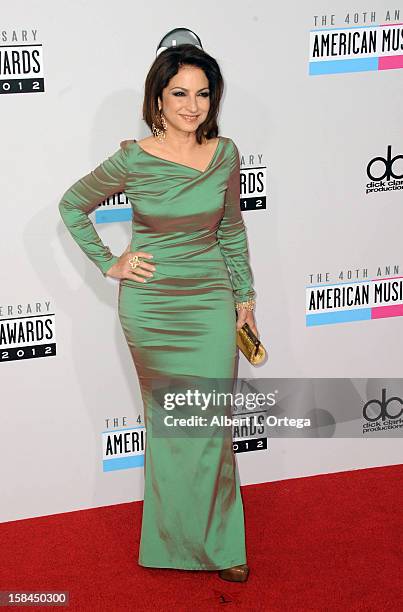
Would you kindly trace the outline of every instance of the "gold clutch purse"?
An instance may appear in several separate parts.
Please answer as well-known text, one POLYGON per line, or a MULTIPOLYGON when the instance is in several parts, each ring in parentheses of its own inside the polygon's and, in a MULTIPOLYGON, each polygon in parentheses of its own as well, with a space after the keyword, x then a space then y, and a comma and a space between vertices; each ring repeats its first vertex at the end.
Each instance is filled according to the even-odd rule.
POLYGON ((245 322, 241 329, 237 330, 237 345, 238 347, 252 365, 258 365, 265 357, 266 351, 263 345, 253 332, 247 323, 245 322))

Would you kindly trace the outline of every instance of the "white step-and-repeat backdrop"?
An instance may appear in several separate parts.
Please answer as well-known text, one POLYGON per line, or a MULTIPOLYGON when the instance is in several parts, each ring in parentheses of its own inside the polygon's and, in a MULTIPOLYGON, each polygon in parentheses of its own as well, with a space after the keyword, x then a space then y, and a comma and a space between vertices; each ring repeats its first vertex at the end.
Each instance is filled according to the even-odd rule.
MULTIPOLYGON (((272 423, 233 433, 242 485, 402 462, 402 413, 403 249, 403 144, 401 124, 403 76, 403 8, 383 1, 346 3, 318 1, 278 3, 256 2, 152 2, 76 0, 16 0, 3 5, 0 24, 1 210, 0 238, 2 251, 0 311, 1 455, 1 521, 6 521, 142 499, 144 436, 132 435, 142 419, 142 404, 137 378, 117 314, 118 285, 107 281, 71 239, 59 215, 58 204, 63 192, 117 149, 121 140, 150 135, 141 115, 145 78, 160 41, 176 27, 175 41, 186 41, 187 29, 199 36, 204 49, 219 61, 226 85, 220 116, 220 134, 234 139, 243 157, 240 195, 258 298, 256 314, 260 335, 268 350, 268 360, 255 368, 240 355, 239 374, 244 390, 267 384, 278 390, 284 406, 291 396, 302 417, 312 417, 315 427, 308 436, 294 427, 272 436, 272 423)), ((102 203, 90 216, 103 241, 118 255, 124 251, 131 238, 131 208, 122 192, 102 203)))

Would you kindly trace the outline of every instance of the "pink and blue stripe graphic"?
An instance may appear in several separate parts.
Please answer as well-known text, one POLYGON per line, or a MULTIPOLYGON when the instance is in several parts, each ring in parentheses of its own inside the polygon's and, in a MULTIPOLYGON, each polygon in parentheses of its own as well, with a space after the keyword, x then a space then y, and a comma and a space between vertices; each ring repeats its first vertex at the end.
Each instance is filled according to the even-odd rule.
POLYGON ((379 278, 362 281, 332 284, 311 285, 306 287, 306 326, 311 326, 350 322, 385 318, 403 316, 403 298, 398 296, 394 303, 381 303, 375 306, 374 301, 375 290, 380 290, 382 285, 389 285, 392 283, 402 294, 403 288, 403 277, 397 276, 395 277, 379 278), (315 313, 310 310, 310 306, 311 300, 316 298, 317 294, 325 292, 329 289, 333 290, 338 288, 359 286, 368 290, 369 299, 367 307, 343 306, 332 309, 318 308, 315 313))
POLYGON ((384 37, 385 33, 389 39, 394 35, 401 34, 400 30, 403 23, 397 23, 395 24, 384 24, 364 26, 356 26, 344 28, 338 28, 316 29, 310 31, 310 48, 309 75, 315 75, 386 70, 403 68, 403 55, 401 49, 388 49, 386 50, 382 49, 382 42, 385 42, 384 37), (322 58, 314 57, 314 49, 315 41, 320 45, 321 41, 326 40, 331 33, 337 36, 355 35, 356 31, 358 34, 363 30, 375 33, 376 39, 376 50, 372 52, 363 53, 358 57, 359 53, 355 54, 351 53, 344 57, 335 58, 322 56, 322 58), (393 28, 398 28, 397 32, 393 32, 393 28))

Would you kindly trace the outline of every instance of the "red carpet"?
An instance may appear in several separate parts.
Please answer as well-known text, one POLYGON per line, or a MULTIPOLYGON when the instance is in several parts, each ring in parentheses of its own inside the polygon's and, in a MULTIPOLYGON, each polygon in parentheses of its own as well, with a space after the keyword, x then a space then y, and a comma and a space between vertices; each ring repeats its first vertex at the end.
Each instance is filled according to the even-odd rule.
MULTIPOLYGON (((88 611, 208 611, 212 610, 271 611, 366 611, 395 611, 403 609, 403 548, 402 544, 403 512, 403 465, 294 479, 242 487, 246 518, 248 561, 252 571, 246 584, 225 583, 213 572, 142 568, 137 564, 142 502, 131 503, 0 524, 1 558, 0 590, 62 590, 70 592, 70 606, 56 609, 88 611)), ((55 608, 37 606, 38 610, 55 608)))

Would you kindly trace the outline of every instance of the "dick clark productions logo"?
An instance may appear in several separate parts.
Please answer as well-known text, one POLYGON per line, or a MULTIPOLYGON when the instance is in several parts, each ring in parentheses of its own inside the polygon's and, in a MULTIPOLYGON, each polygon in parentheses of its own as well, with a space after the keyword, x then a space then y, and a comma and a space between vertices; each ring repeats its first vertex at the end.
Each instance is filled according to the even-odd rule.
POLYGON ((387 158, 379 156, 374 158, 370 160, 367 166, 367 174, 370 179, 377 182, 385 179, 389 181, 392 178, 398 180, 403 178, 403 172, 400 174, 398 174, 394 171, 396 167, 396 160, 403 160, 403 155, 397 155, 392 158, 392 146, 388 144, 387 151, 387 158), (376 175, 373 173, 372 166, 379 161, 381 165, 380 175, 376 175))
POLYGON ((391 420, 398 420, 403 414, 403 400, 397 396, 386 399, 386 389, 382 387, 382 400, 374 399, 367 401, 363 408, 363 417, 369 422, 376 422, 380 420, 384 423, 386 419, 391 420), (397 409, 394 414, 389 411, 389 406, 396 401, 398 405, 397 409))

